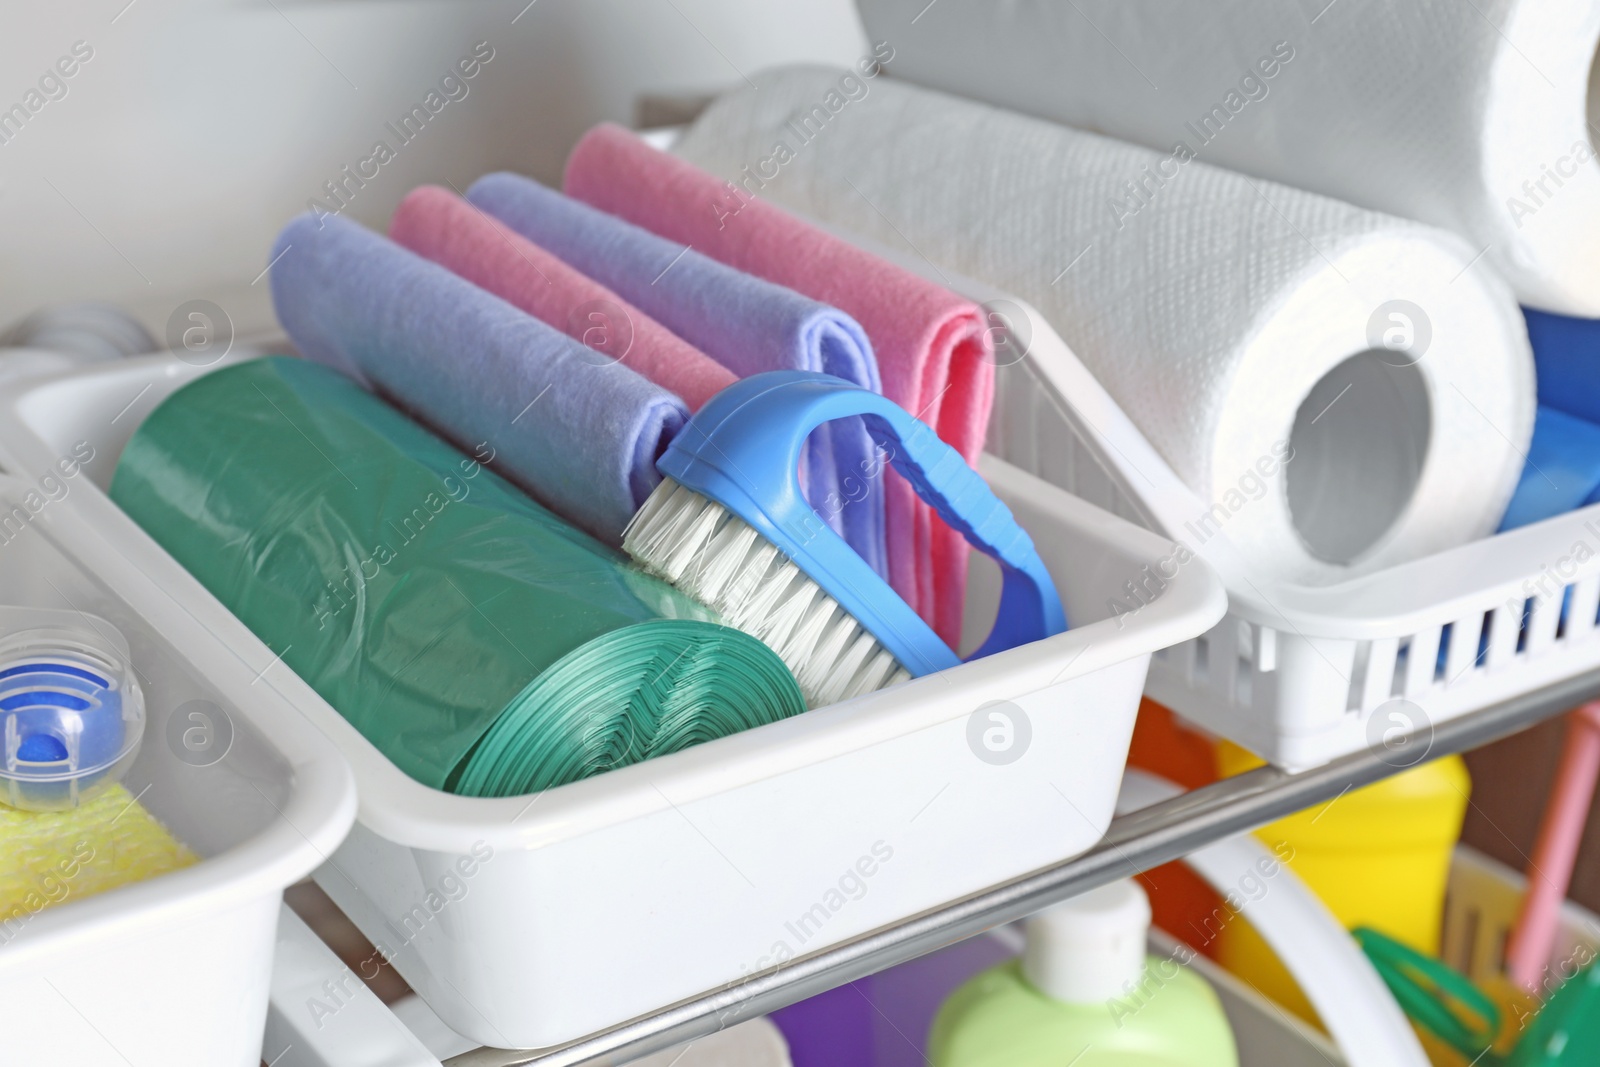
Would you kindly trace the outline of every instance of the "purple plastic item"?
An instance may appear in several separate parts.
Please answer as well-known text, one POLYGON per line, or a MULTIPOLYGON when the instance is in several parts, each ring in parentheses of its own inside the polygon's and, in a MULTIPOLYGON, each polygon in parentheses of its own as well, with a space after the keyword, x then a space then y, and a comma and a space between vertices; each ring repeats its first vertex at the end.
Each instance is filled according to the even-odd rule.
POLYGON ((969 977, 1014 955, 995 937, 979 936, 784 1008, 770 1015, 789 1044, 793 1067, 927 1067, 926 1043, 934 1019, 944 1000, 969 977))
POLYGON ((875 1013, 865 988, 870 979, 864 979, 826 992, 778 1010, 768 1016, 783 1034, 788 1044, 793 1067, 875 1067, 873 1018, 875 1013))

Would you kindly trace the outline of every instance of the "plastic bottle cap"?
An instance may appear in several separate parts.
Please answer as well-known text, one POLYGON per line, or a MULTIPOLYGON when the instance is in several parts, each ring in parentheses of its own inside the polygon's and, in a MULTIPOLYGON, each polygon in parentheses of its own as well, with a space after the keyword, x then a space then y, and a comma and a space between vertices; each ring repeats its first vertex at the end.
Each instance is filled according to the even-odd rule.
POLYGON ((1063 1002, 1082 1004, 1099 1003, 1125 994, 1125 986, 1137 984, 1145 967, 1151 911, 1145 891, 1133 880, 1122 880, 1091 891, 1036 915, 1027 920, 1023 972, 1029 983, 1046 995, 1063 1002))

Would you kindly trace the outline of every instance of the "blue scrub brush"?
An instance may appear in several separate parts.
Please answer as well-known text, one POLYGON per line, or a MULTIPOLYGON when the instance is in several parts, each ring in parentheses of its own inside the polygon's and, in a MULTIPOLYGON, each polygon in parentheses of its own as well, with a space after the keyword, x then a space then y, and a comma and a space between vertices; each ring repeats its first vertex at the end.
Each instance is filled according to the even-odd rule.
POLYGON ((998 619, 973 659, 1061 632, 1067 625, 1059 597, 1029 537, 977 473, 929 428, 888 399, 839 378, 808 371, 772 371, 744 379, 720 391, 678 434, 656 465, 664 477, 624 531, 623 548, 645 568, 718 612, 729 624, 767 643, 794 673, 809 707, 818 707, 959 664, 961 660, 877 573, 817 516, 802 494, 796 473, 807 437, 819 424, 858 415, 890 462, 944 521, 1002 566, 1003 582, 998 619))

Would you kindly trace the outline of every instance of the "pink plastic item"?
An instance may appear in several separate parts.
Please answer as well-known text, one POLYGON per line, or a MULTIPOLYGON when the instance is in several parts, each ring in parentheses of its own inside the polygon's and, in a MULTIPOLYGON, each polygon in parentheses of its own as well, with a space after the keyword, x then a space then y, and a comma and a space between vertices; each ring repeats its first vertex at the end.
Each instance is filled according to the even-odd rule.
POLYGON ((734 374, 611 291, 440 186, 420 186, 404 197, 389 226, 391 239, 596 350, 596 360, 615 359, 656 384, 678 395, 692 412, 737 378, 734 374))
POLYGON ((1516 925, 1507 947, 1507 973, 1518 986, 1538 994, 1552 952, 1559 921, 1559 908, 1565 898, 1600 773, 1600 702, 1591 702, 1571 711, 1562 758, 1547 806, 1528 874, 1528 887, 1516 925))
MULTIPOLYGON (((994 391, 992 344, 981 309, 974 303, 827 233, 681 160, 653 148, 621 127, 601 124, 585 135, 568 158, 564 187, 567 194, 727 264, 834 306, 855 318, 866 331, 877 356, 884 394, 930 426, 971 465, 983 447, 994 391)), ((968 548, 962 536, 941 523, 904 480, 888 478, 886 520, 891 585, 953 649, 959 641, 968 548)))

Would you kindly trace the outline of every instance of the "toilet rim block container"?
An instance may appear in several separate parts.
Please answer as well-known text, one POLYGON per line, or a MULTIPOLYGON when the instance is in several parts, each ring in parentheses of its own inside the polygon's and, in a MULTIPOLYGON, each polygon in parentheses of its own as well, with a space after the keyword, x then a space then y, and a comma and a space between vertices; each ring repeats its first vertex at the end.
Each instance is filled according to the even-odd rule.
POLYGON ((144 699, 131 664, 126 638, 107 621, 85 613, 0 606, 0 720, 3 724, 4 764, 0 765, 1 803, 27 810, 61 810, 76 807, 84 793, 119 779, 137 754, 145 723, 144 699))
MULTIPOLYGON (((319 883, 447 1024, 479 1041, 502 1047, 542 1047, 588 1034, 1078 854, 1096 843, 1109 821, 1151 652, 1202 633, 1226 608, 1221 585, 1206 565, 1187 566, 1140 612, 1111 618, 1106 604, 1125 579, 1173 550, 1171 544, 986 456, 980 470, 1038 544, 1075 626, 1073 630, 881 691, 528 797, 474 798, 445 794, 409 779, 297 677, 279 665, 267 674, 339 748, 356 774, 361 804, 357 827, 317 875, 319 883)), ((85 432, 115 425, 85 470, 89 482, 59 506, 114 541, 125 560, 163 590, 172 609, 199 621, 258 671, 273 663, 268 650, 103 494, 126 438, 166 395, 209 369, 153 357, 32 380, 0 416, 0 459, 23 471, 41 471, 85 432)), ((967 628, 977 638, 988 629, 999 597, 999 572, 985 559, 974 567, 967 628)))
POLYGON ((10 1022, 0 1040, 6 1062, 71 1062, 95 1065, 158 1061, 176 1067, 247 1067, 258 1062, 281 891, 323 863, 347 833, 357 809, 353 777, 336 750, 260 672, 265 664, 242 659, 117 552, 110 540, 67 506, 80 485, 35 513, 24 504, 37 488, 36 478, 0 474, 0 513, 14 519, 20 507, 31 517, 7 525, 0 547, 0 589, 7 600, 48 604, 52 610, 0 610, 0 625, 23 619, 59 635, 61 622, 89 626, 125 659, 150 705, 153 734, 110 766, 131 794, 201 855, 198 863, 148 880, 76 899, 67 891, 54 906, 0 917, 0 993, 10 1022), (161 737, 191 694, 206 694, 232 727, 230 746, 204 767, 185 760, 161 737))

